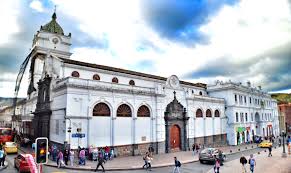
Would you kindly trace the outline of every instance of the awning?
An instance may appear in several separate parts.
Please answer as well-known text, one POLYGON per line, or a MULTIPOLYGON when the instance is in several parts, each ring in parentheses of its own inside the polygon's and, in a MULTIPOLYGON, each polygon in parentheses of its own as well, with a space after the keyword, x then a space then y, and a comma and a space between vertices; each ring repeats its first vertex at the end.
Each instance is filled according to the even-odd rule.
POLYGON ((243 132, 247 129, 245 127, 237 127, 237 132, 243 132))

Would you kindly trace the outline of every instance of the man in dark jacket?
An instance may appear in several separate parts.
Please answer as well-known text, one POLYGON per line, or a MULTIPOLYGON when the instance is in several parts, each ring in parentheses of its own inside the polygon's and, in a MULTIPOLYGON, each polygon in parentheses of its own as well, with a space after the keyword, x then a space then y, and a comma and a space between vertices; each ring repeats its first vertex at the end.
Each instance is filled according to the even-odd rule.
POLYGON ((105 172, 105 170, 103 164, 104 162, 105 164, 105 161, 101 153, 99 153, 98 158, 98 163, 96 168, 95 171, 96 173, 100 165, 102 167, 102 171, 105 172))
POLYGON ((179 167, 180 169, 181 165, 180 161, 177 160, 177 157, 174 157, 175 167, 173 171, 173 173, 175 173, 177 171, 179 173, 180 173, 179 167))
POLYGON ((242 155, 241 159, 240 157, 240 162, 242 165, 242 169, 243 173, 246 173, 246 169, 245 166, 247 163, 247 159, 242 155))

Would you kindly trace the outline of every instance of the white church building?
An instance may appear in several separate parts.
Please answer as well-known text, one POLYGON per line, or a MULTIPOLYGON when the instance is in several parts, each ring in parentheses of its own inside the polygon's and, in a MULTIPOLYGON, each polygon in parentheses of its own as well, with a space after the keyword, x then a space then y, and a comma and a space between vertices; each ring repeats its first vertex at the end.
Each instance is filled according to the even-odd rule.
POLYGON ((71 34, 65 35, 61 27, 56 20, 56 14, 54 13, 50 22, 40 28, 35 35, 30 55, 31 59, 28 95, 24 116, 33 116, 33 137, 47 136, 51 143, 60 144, 69 143, 72 148, 95 146, 101 147, 108 146, 113 147, 118 155, 135 155, 145 152, 149 146, 153 146, 156 153, 164 153, 180 150, 188 150, 193 143, 210 146, 231 144, 235 145, 252 140, 254 134, 265 136, 279 133, 277 124, 278 118, 276 103, 268 94, 253 88, 236 84, 219 82, 211 87, 201 83, 192 83, 180 80, 175 74, 167 78, 118 68, 78 61, 70 59, 71 34), (266 103, 263 107, 261 102, 266 103))

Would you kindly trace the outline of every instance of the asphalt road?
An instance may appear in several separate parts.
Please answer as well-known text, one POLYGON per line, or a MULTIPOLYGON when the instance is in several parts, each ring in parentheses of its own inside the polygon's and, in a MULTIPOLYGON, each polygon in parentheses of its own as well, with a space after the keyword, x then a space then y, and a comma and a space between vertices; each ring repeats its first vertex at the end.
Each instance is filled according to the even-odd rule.
MULTIPOLYGON (((195 163, 183 164, 181 168, 181 173, 205 173, 214 167, 210 164, 202 164, 199 162, 193 162, 195 163)), ((250 154, 259 152, 264 152, 265 149, 264 149, 256 148, 258 149, 254 149, 237 153, 230 155, 227 156, 227 160, 226 162, 237 159, 237 158, 241 157, 242 154, 246 156, 249 156, 250 154)), ((77 171, 65 169, 59 169, 45 166, 43 170, 44 173, 88 173, 91 171, 77 171)), ((8 161, 9 165, 7 169, 3 170, 2 172, 9 173, 15 173, 19 172, 14 168, 14 157, 16 157, 15 153, 14 155, 9 155, 6 157, 6 161, 8 161)), ((155 168, 148 172, 163 173, 172 173, 173 169, 173 167, 163 167, 161 168, 155 168)), ((128 170, 126 171, 107 171, 105 172, 112 173, 143 173, 148 171, 145 170, 134 170, 130 171, 128 170)))

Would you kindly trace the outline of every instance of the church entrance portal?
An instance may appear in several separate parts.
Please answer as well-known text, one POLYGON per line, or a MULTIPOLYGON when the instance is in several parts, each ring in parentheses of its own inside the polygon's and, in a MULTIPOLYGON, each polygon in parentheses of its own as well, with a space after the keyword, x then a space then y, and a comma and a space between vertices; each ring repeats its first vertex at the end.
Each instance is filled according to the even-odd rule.
POLYGON ((172 126, 170 130, 170 144, 171 150, 176 150, 180 149, 180 129, 178 125, 172 125, 172 126))
POLYGON ((188 147, 189 140, 187 140, 187 125, 189 117, 187 117, 187 113, 186 110, 180 102, 179 104, 174 91, 174 100, 170 103, 167 105, 166 110, 164 113, 165 127, 165 152, 167 153, 175 151, 180 151, 178 150, 186 151, 188 147))

